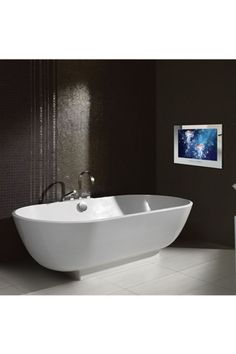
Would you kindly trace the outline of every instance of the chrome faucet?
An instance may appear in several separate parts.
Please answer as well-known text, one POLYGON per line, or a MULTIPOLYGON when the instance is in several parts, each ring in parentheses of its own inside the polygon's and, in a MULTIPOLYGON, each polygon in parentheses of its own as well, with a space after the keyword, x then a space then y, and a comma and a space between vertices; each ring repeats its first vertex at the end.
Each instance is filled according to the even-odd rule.
POLYGON ((78 188, 79 186, 78 193, 78 197, 81 198, 89 198, 91 197, 91 193, 92 185, 94 184, 95 180, 96 179, 92 176, 90 171, 86 170, 86 171, 81 172, 78 179, 78 188), (84 192, 83 193, 82 186, 82 181, 83 177, 86 173, 89 177, 90 181, 90 191, 84 192))
POLYGON ((38 203, 40 204, 44 203, 47 192, 55 185, 60 185, 61 189, 61 194, 60 201, 70 200, 75 198, 77 193, 76 190, 71 191, 67 193, 65 193, 65 183, 61 181, 57 181, 52 183, 42 192, 42 193, 38 203))

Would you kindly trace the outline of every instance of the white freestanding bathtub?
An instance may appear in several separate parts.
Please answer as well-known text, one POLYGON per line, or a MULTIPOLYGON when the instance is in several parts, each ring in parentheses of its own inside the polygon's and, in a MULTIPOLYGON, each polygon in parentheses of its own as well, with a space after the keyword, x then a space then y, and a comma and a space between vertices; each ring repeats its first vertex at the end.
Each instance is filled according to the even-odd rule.
POLYGON ((152 254, 169 245, 177 238, 186 222, 192 207, 192 202, 181 198, 153 195, 124 195, 122 196, 84 199, 29 206, 18 209, 13 212, 14 221, 23 242, 28 251, 37 262, 47 268, 59 271, 81 271, 132 259, 144 257, 148 254, 152 254), (80 212, 78 206, 81 202, 87 204, 87 210, 80 212))

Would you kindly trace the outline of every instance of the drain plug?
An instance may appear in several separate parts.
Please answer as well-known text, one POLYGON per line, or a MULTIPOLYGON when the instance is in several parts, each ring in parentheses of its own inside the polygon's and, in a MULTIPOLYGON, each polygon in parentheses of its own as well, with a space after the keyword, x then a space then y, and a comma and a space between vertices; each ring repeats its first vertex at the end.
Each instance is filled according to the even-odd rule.
POLYGON ((87 210, 87 204, 85 202, 81 202, 77 204, 77 209, 79 212, 83 212, 87 210))

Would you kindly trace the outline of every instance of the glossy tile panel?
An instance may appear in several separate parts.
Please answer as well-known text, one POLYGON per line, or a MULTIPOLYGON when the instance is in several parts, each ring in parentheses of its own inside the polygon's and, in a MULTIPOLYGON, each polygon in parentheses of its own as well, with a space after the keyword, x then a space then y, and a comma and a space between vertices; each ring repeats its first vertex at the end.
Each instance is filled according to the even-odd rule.
POLYGON ((58 148, 57 152, 58 166, 58 179, 65 181, 68 189, 77 189, 78 174, 88 168, 96 178, 94 189, 95 195, 104 195, 134 193, 154 193, 155 157, 155 136, 154 131, 155 123, 154 119, 155 113, 155 65, 154 61, 128 60, 61 60, 58 63, 58 148))

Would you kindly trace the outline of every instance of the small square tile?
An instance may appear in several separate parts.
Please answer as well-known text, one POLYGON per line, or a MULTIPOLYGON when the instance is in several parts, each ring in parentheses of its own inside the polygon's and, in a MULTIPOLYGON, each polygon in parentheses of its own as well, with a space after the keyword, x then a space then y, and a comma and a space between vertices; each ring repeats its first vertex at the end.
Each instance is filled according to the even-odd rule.
POLYGON ((127 288, 148 281, 167 276, 174 273, 174 271, 167 268, 161 267, 158 265, 154 264, 144 264, 142 265, 127 269, 124 271, 106 276, 102 279, 108 280, 108 281, 117 285, 123 288, 127 288))
POLYGON ((197 266, 191 267, 182 271, 182 273, 188 276, 189 276, 210 282, 213 282, 224 277, 232 275, 235 271, 235 267, 234 260, 226 258, 227 257, 222 257, 216 259, 197 266))
POLYGON ((160 254, 160 259, 162 262, 160 263, 161 265, 174 270, 177 271, 181 271, 185 269, 205 263, 217 258, 220 257, 220 250, 202 249, 186 249, 182 248, 184 249, 175 249, 171 251, 167 251, 167 255, 162 256, 161 251, 160 254))

